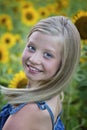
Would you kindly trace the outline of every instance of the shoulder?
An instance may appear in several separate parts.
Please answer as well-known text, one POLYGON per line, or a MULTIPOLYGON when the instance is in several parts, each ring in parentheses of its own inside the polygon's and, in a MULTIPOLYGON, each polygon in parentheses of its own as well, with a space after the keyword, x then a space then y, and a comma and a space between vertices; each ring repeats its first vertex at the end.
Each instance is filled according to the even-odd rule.
MULTIPOLYGON (((52 130, 52 123, 51 118, 48 111, 46 110, 48 109, 42 110, 40 110, 36 103, 28 103, 30 104, 26 104, 21 110, 14 114, 10 116, 5 125, 6 130, 8 128, 10 130, 16 130, 14 129, 23 130, 29 130, 33 129, 38 130, 52 130)), ((59 100, 56 99, 58 98, 53 98, 50 100, 45 102, 48 104, 54 115, 55 121, 60 111, 59 105, 57 104, 60 104, 59 100)), ((3 130, 5 130, 4 128, 3 130)))
POLYGON ((36 104, 35 103, 33 104, 28 104, 21 110, 24 111, 25 115, 26 122, 25 120, 26 123, 27 121, 27 127, 29 128, 31 125, 31 128, 38 130, 48 130, 49 129, 50 130, 52 127, 51 120, 48 112, 46 111, 48 110, 40 110, 36 104))
POLYGON ((47 129, 51 130, 52 128, 51 120, 48 112, 46 111, 48 110, 44 110, 44 111, 39 109, 37 105, 34 103, 29 104, 25 105, 22 109, 15 114, 9 117, 9 121, 8 119, 9 123, 7 124, 11 124, 11 126, 9 125, 11 129, 16 130, 14 129, 25 130, 29 130, 33 129, 38 130, 49 130, 47 129))

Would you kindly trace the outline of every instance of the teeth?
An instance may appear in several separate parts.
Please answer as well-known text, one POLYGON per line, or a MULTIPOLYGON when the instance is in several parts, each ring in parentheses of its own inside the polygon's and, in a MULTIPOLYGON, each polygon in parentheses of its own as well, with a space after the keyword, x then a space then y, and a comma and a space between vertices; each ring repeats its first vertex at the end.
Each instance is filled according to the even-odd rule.
POLYGON ((30 66, 30 69, 34 71, 38 71, 39 70, 30 66))

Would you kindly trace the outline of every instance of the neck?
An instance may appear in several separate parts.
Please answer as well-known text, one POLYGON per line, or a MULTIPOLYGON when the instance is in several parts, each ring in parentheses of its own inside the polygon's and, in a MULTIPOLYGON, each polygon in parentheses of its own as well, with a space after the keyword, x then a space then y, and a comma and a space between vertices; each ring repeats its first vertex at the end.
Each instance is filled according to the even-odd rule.
POLYGON ((35 81, 29 80, 28 85, 27 83, 27 88, 35 88, 36 89, 39 85, 39 83, 35 81))

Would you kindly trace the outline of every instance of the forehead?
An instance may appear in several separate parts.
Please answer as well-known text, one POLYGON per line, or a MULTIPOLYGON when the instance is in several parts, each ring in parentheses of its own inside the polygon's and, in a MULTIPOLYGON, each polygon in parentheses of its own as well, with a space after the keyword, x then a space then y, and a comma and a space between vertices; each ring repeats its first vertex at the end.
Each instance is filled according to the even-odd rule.
POLYGON ((54 47, 55 44, 59 46, 61 44, 63 44, 63 39, 61 35, 59 36, 55 36, 51 34, 47 34, 37 31, 35 32, 33 32, 30 36, 28 42, 34 42, 32 43, 37 42, 38 45, 38 41, 39 42, 45 45, 46 46, 47 43, 49 43, 50 46, 52 43, 54 47), (45 43, 46 43, 46 44, 45 44, 45 43))
POLYGON ((29 38, 28 45, 30 43, 34 44, 34 45, 42 50, 48 50, 53 52, 57 55, 62 52, 63 48, 63 40, 61 36, 54 36, 46 34, 36 31, 37 32, 33 32, 31 36, 29 38))

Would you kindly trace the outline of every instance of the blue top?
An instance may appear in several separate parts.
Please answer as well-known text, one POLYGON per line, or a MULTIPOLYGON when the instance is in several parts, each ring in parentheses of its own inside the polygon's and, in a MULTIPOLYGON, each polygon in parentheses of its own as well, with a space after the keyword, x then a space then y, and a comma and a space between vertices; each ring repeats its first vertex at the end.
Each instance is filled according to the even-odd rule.
MULTIPOLYGON (((24 107, 26 104, 27 103, 24 103, 15 108, 10 104, 5 105, 0 113, 0 130, 2 130, 2 129, 4 125, 4 124, 9 116, 10 115, 14 114, 24 107)), ((38 106, 40 110, 46 110, 47 109, 51 117, 52 125, 52 130, 65 130, 64 126, 60 118, 61 112, 58 116, 56 122, 54 122, 54 116, 52 111, 48 105, 47 106, 46 102, 42 101, 44 102, 38 102, 36 103, 38 106)))

